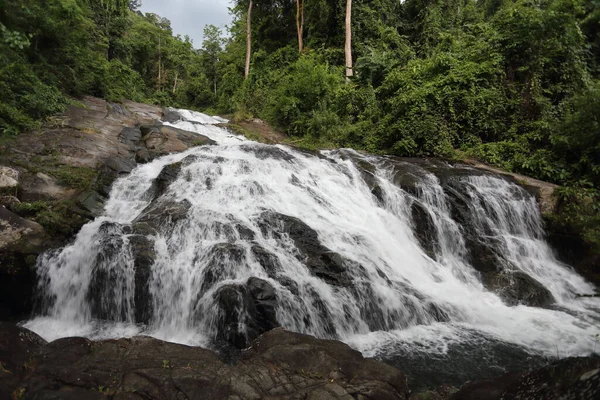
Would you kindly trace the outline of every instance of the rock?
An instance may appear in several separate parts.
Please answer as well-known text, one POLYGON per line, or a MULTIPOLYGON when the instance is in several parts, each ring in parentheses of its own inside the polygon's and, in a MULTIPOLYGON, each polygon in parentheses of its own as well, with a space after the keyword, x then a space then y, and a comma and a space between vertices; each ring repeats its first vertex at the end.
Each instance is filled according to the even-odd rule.
POLYGON ((0 166, 0 195, 15 195, 17 187, 19 183, 19 172, 15 169, 3 166, 0 166))
POLYGON ((183 120, 183 118, 179 112, 178 112, 174 109, 170 108, 166 108, 163 112, 163 116, 162 120, 169 123, 174 123, 183 120))
POLYGON ((0 206, 3 206, 10 210, 14 212, 12 209, 15 206, 21 203, 19 199, 17 197, 13 196, 0 196, 0 206))
POLYGON ((550 291, 544 287, 541 283, 523 272, 519 271, 504 271, 499 273, 484 275, 483 282, 488 289, 497 293, 503 299, 505 303, 512 306, 522 304, 534 307, 547 307, 555 301, 550 291))
POLYGON ((56 179, 42 172, 39 172, 35 174, 23 174, 23 178, 20 185, 19 184, 18 195, 19 199, 24 202, 32 202, 48 200, 56 200, 65 199, 73 196, 76 192, 76 190, 65 187, 59 184, 56 179))
POLYGON ((496 379, 469 383, 465 385, 455 394, 450 398, 454 400, 474 400, 482 399, 491 400, 532 399, 557 400, 561 399, 593 400, 600 397, 600 356, 570 358, 560 360, 532 372, 518 373, 510 373, 496 379))
POLYGON ((184 151, 191 147, 201 145, 213 145, 215 142, 201 135, 165 125, 144 125, 140 127, 143 136, 142 139, 149 153, 151 159, 171 153, 184 151))
POLYGON ((423 204, 420 201, 416 200, 411 203, 411 216, 413 227, 413 231, 421 247, 430 258, 435 259, 435 252, 438 242, 435 226, 431 216, 423 204))
POLYGON ((33 332, 10 323, 6 322, 0 322, 0 399, 10 399, 9 395, 18 390, 20 380, 27 375, 28 371, 35 366, 33 360, 40 348, 46 344, 47 342, 33 332))
POLYGON ((320 278, 329 284, 339 286, 350 286, 352 281, 347 273, 346 260, 340 255, 323 246, 319 241, 317 232, 315 231, 302 221, 297 218, 273 212, 266 212, 261 215, 259 225, 265 236, 267 236, 269 232, 275 236, 286 234, 291 238, 299 251, 298 259, 304 263, 312 274, 320 278))
MULTIPOLYGON (((154 242, 148 238, 145 234, 136 234, 129 237, 130 248, 134 258, 134 274, 135 290, 134 294, 135 312, 135 322, 147 324, 152 316, 152 298, 150 292, 150 280, 152 273, 151 268, 155 261, 156 257, 156 253, 154 247, 154 242)), ((134 230, 141 231, 139 223, 134 230)))
POLYGON ((272 159, 286 161, 292 161, 295 157, 281 148, 275 146, 253 143, 251 144, 246 144, 239 146, 240 150, 250 153, 252 153, 259 159, 263 160, 268 159, 272 159))
POLYGON ((5 366, 13 358, 21 365, 21 360, 27 360, 27 373, 0 372, 0 393, 9 395, 17 390, 23 398, 48 399, 101 399, 109 397, 116 399, 150 398, 159 400, 164 399, 279 399, 407 399, 408 391, 404 374, 395 368, 371 359, 366 359, 359 353, 341 342, 317 339, 310 336, 289 332, 279 328, 269 331, 258 338, 235 364, 225 364, 213 351, 171 343, 147 337, 101 341, 95 342, 82 338, 65 338, 47 344, 25 329, 0 323, 0 363, 5 366))
POLYGON ((177 179, 182 167, 182 162, 177 162, 177 163, 166 165, 162 170, 153 183, 154 198, 158 198, 167 191, 168 187, 177 179))
POLYGON ((215 301, 221 310, 217 330, 217 339, 227 342, 240 349, 246 348, 259 335, 279 325, 276 318, 276 291, 270 283, 262 279, 254 277, 248 279, 245 285, 227 284, 218 289, 215 295, 215 301), (245 329, 240 329, 240 321, 245 325, 245 329))
POLYGON ((89 191, 91 192, 86 192, 78 196, 77 200, 79 205, 93 216, 96 217, 102 215, 104 209, 104 205, 107 199, 94 191, 89 191))
POLYGON ((3 206, 0 206, 0 250, 21 250, 27 252, 35 252, 40 249, 42 243, 46 237, 46 233, 42 226, 35 222, 24 219, 18 215, 10 211, 3 206))
POLYGON ((191 207, 191 203, 185 199, 179 202, 172 199, 165 198, 157 200, 151 203, 147 207, 133 223, 144 223, 158 232, 170 229, 176 223, 186 218, 188 212, 191 207))
POLYGON ((454 387, 447 385, 443 385, 433 390, 428 390, 423 392, 411 394, 408 400, 447 400, 454 394, 459 390, 454 387))

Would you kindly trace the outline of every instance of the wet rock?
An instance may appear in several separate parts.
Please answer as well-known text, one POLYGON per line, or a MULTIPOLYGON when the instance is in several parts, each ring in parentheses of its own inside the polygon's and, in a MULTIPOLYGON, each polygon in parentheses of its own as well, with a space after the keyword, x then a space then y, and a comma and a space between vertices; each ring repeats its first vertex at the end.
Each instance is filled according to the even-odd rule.
POLYGON ((90 280, 89 288, 86 294, 87 303, 89 304, 92 317, 97 319, 106 320, 114 319, 121 320, 126 320, 124 294, 119 289, 124 277, 123 275, 124 271, 127 267, 123 262, 121 256, 124 252, 125 248, 125 244, 123 236, 124 232, 124 228, 120 224, 109 222, 104 222, 99 229, 99 236, 97 240, 99 251, 93 263, 90 280))
POLYGON ((570 358, 558 361, 531 372, 506 374, 496 379, 469 383, 465 385, 455 394, 450 398, 454 400, 468 400, 485 399, 489 400, 534 399, 556 400, 563 399, 593 400, 600 397, 600 357, 595 356, 583 358, 570 358))
POLYGON ((220 314, 217 339, 225 341, 240 349, 248 347, 251 341, 263 333, 279 325, 276 318, 276 293, 271 284, 264 280, 253 277, 248 280, 245 285, 228 284, 221 287, 215 294, 215 302, 220 308, 220 314), (244 322, 245 329, 240 329, 240 322, 244 322))
POLYGON ((413 231, 421 247, 429 257, 435 259, 435 252, 438 242, 435 225, 429 213, 423 204, 418 201, 413 201, 411 205, 411 217, 413 225, 413 231))
POLYGON ((243 145, 239 146, 240 149, 247 152, 252 153, 259 159, 263 160, 268 159, 272 159, 284 161, 292 161, 295 157, 281 148, 272 145, 268 145, 258 144, 252 143, 254 144, 243 145))
POLYGON ((26 358, 30 368, 24 374, 5 373, 0 369, 0 393, 9 395, 17 389, 23 398, 48 399, 102 399, 108 397, 115 399, 149 398, 154 399, 236 399, 243 400, 267 398, 282 399, 406 399, 408 395, 405 376, 400 370, 374 360, 363 358, 361 354, 341 342, 317 339, 310 336, 289 332, 279 328, 269 331, 257 339, 235 364, 225 364, 212 351, 162 341, 148 337, 138 337, 94 342, 83 338, 65 338, 46 344, 23 328, 15 329, 0 323, 0 364, 7 365, 12 354, 25 355, 16 362, 26 358), (25 344, 21 341, 22 335, 32 335, 25 344))
POLYGON ((161 199, 151 203, 140 215, 133 223, 144 223, 151 227, 157 231, 161 231, 171 227, 176 223, 186 218, 189 210, 191 207, 191 203, 185 199, 179 202, 172 199, 161 199))
POLYGON ((347 286, 351 285, 351 279, 347 273, 346 262, 342 256, 337 253, 331 251, 320 243, 317 232, 302 221, 297 218, 273 212, 262 213, 259 224, 264 236, 271 234, 275 236, 286 234, 292 239, 296 247, 300 252, 296 257, 305 264, 312 274, 322 279, 329 284, 339 286, 347 286))
POLYGON ((283 270, 277 256, 269 252, 259 245, 254 243, 251 248, 251 252, 255 259, 262 267, 267 273, 270 277, 274 278, 283 270))
POLYGON ((182 166, 182 162, 178 162, 176 163, 170 164, 164 167, 153 183, 153 187, 152 189, 154 192, 153 197, 157 198, 166 192, 171 184, 177 180, 178 176, 181 171, 182 166))
POLYGON ((175 123, 179 121, 183 120, 183 118, 180 113, 175 110, 170 108, 166 108, 163 112, 163 116, 162 120, 169 123, 175 123))
POLYGON ((194 146, 205 145, 214 145, 214 141, 204 136, 169 126, 163 125, 144 125, 139 128, 143 136, 142 139, 149 153, 151 159, 164 155, 176 152, 180 152, 194 146))
POLYGON ((503 299, 505 303, 512 306, 522 304, 534 307, 547 307, 555 301, 550 291, 539 282, 525 273, 520 271, 503 271, 505 272, 484 275, 483 282, 489 290, 494 291, 503 299))
POLYGON ((141 234, 137 234, 129 237, 129 241, 132 254, 134 258, 134 275, 135 289, 134 293, 135 313, 135 322, 147 324, 152 316, 152 298, 150 292, 150 279, 152 275, 152 267, 156 258, 156 253, 154 247, 154 242, 146 236, 141 234))

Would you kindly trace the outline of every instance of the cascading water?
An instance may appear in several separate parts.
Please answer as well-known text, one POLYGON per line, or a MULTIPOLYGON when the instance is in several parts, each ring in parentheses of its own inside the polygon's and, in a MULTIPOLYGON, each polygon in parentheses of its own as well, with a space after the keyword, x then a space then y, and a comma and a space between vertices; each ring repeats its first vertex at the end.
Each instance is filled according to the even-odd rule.
POLYGON ((408 161, 363 155, 350 150, 327 151, 315 156, 283 146, 254 143, 213 125, 221 121, 194 112, 180 111, 185 120, 174 125, 215 139, 218 145, 198 147, 142 165, 114 184, 103 216, 83 227, 72 244, 39 258, 38 266, 45 313, 25 325, 49 340, 74 334, 98 338, 147 334, 171 341, 212 346, 217 339, 241 344, 263 327, 276 324, 292 330, 345 341, 369 355, 381 355, 393 347, 432 354, 446 353, 452 344, 507 343, 531 353, 563 356, 590 353, 596 349, 600 305, 596 298, 577 298, 576 294, 593 292, 594 288, 566 266, 558 262, 544 240, 541 220, 534 196, 506 179, 464 167, 453 167, 440 162, 408 161), (524 282, 538 294, 518 297, 523 288, 510 282, 524 282), (502 291, 504 286, 511 288, 514 302, 502 291))

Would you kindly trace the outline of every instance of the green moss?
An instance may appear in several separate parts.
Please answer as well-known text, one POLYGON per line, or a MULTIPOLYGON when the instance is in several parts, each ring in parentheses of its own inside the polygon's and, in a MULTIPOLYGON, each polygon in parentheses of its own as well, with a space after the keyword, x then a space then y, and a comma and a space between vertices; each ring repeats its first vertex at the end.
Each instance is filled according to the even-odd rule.
POLYGON ((21 203, 13 205, 13 210, 22 217, 30 219, 42 225, 47 232, 54 236, 69 236, 75 234, 80 228, 84 224, 90 219, 86 217, 86 212, 79 207, 74 201, 70 200, 64 201, 40 201, 29 203, 21 203))
POLYGON ((60 183, 65 185, 71 187, 83 190, 91 190, 93 188, 98 176, 98 171, 87 167, 77 167, 65 165, 59 165, 49 170, 48 172, 59 180, 60 183))

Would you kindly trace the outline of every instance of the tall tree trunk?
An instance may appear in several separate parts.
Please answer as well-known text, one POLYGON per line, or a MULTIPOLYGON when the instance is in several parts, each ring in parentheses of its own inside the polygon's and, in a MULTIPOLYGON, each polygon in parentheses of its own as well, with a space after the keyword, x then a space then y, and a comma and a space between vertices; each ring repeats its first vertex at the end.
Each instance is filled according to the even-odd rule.
POLYGON ((174 84, 172 92, 174 95, 176 92, 178 80, 178 72, 176 72, 175 77, 174 84))
POLYGON ((298 41, 298 45, 299 53, 302 53, 303 49, 303 34, 304 16, 305 0, 296 0, 297 9, 296 16, 296 21, 298 41))
POLYGON ((251 50, 251 14, 254 1, 250 0, 247 15, 247 31, 246 35, 247 39, 246 58, 245 63, 245 79, 247 79, 249 75, 250 68, 251 50))
POLYGON ((162 90, 161 89, 162 81, 162 56, 161 41, 161 37, 159 33, 159 51, 158 70, 158 85, 157 83, 158 91, 162 90))
POLYGON ((345 25, 345 41, 346 79, 347 84, 350 80, 350 77, 353 76, 352 46, 351 18, 352 0, 347 0, 346 10, 345 25))

